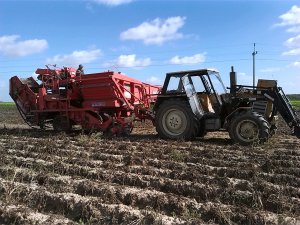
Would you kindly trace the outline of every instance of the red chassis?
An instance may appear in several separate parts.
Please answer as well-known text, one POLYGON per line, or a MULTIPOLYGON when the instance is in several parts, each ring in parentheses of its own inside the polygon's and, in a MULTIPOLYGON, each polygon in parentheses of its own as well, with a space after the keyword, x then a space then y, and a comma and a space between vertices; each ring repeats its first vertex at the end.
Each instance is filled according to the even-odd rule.
POLYGON ((151 108, 161 87, 148 84, 119 73, 109 71, 105 72, 75 76, 75 68, 66 68, 60 69, 37 69, 36 72, 40 84, 31 77, 25 79, 21 79, 15 76, 10 79, 10 95, 15 102, 22 116, 29 125, 43 128, 46 123, 52 123, 55 130, 62 131, 67 131, 71 130, 73 125, 80 125, 85 130, 93 130, 116 134, 128 133, 133 129, 133 120, 143 120, 147 119, 154 120, 151 112, 151 108))

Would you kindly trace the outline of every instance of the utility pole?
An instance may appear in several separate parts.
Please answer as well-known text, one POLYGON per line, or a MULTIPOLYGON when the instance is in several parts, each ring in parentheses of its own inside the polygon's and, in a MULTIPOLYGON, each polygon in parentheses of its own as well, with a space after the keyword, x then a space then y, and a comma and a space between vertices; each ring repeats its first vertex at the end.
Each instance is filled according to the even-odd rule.
POLYGON ((258 53, 255 49, 256 45, 254 42, 254 49, 252 54, 253 58, 253 89, 254 91, 255 81, 255 55, 258 53))

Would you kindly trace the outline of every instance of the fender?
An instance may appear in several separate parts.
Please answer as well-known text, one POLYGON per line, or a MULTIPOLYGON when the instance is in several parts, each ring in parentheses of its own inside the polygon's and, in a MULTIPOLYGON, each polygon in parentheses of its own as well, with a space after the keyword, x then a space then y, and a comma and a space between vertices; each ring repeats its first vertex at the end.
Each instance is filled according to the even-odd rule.
POLYGON ((253 109, 250 107, 240 107, 236 109, 228 115, 225 119, 225 121, 223 127, 227 129, 230 123, 230 122, 235 115, 240 113, 241 112, 250 111, 253 109))

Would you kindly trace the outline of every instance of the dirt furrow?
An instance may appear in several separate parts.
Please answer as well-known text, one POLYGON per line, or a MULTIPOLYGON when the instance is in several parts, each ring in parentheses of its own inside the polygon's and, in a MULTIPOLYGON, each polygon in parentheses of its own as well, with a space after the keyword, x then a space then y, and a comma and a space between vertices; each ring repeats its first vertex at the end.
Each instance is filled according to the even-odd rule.
MULTIPOLYGON (((148 210, 142 211, 135 209, 130 206, 119 204, 107 204, 100 202, 98 197, 84 196, 72 193, 52 193, 42 188, 33 187, 15 182, 11 183, 12 182, 6 183, 5 181, 1 183, 1 187, 5 189, 13 185, 16 191, 10 194, 12 197, 18 201, 30 203, 30 206, 38 209, 42 212, 47 212, 49 211, 60 214, 61 213, 67 218, 77 222, 82 222, 102 224, 113 223, 123 224, 128 223, 131 221, 144 221, 144 224, 152 224, 157 221, 157 217, 163 224, 180 224, 184 222, 182 218, 188 216, 199 221, 200 223, 200 219, 206 221, 213 216, 215 222, 224 224, 239 223, 243 223, 247 221, 251 221, 255 224, 262 224, 266 223, 271 224, 277 224, 280 218, 275 214, 268 212, 252 212, 251 216, 242 213, 249 212, 249 210, 244 211, 237 208, 217 203, 209 203, 201 204, 191 201, 187 204, 182 203, 181 215, 182 219, 176 219, 148 210)), ((129 189, 126 194, 130 196, 126 201, 138 201, 132 194, 138 192, 134 189, 129 189)), ((96 186, 94 194, 95 193, 100 190, 96 186)), ((87 187, 86 191, 89 190, 89 186, 84 186, 87 187)), ((143 194, 147 196, 147 190, 143 194)), ((286 217, 285 219, 290 219, 290 217, 286 217)))
MULTIPOLYGON (((225 204, 242 206, 245 207, 252 207, 256 205, 263 209, 273 212, 288 212, 292 213, 298 210, 297 204, 289 198, 283 195, 272 200, 269 195, 273 193, 269 191, 270 189, 261 185, 259 188, 253 186, 251 191, 247 190, 239 190, 229 183, 228 179, 223 180, 223 186, 215 185, 210 185, 179 180, 165 179, 150 176, 126 173, 117 171, 99 170, 98 169, 100 176, 94 173, 97 171, 89 171, 87 170, 80 176, 98 180, 105 181, 122 185, 127 185, 140 188, 154 188, 159 191, 173 194, 181 196, 188 196, 194 198, 199 202, 210 201, 217 202, 219 201, 225 204), (268 191, 264 192, 264 187, 268 191), (288 208, 283 206, 288 204, 288 208)), ((82 172, 80 167, 77 166, 77 172, 73 165, 70 175, 70 171, 66 171, 63 175, 77 176, 82 172)), ((57 186, 62 185, 61 190, 65 187, 71 187, 70 184, 60 184, 53 181, 53 186, 57 186)), ((44 183, 45 178, 41 176, 38 178, 34 178, 40 183, 44 183)), ((63 164, 64 169, 68 169, 67 165, 63 164)), ((274 189, 273 194, 277 193, 278 189, 274 189)), ((58 164, 54 167, 58 169, 58 164)), ((67 190, 71 192, 73 190, 67 190)), ((61 173, 57 175, 62 175, 61 173)), ((52 171, 53 167, 50 171, 52 171)))
POLYGON ((52 214, 47 212, 47 214, 41 213, 36 211, 36 210, 23 205, 17 204, 18 205, 0 203, 0 224, 13 225, 35 225, 39 224, 48 225, 60 224, 69 225, 75 225, 79 224, 60 215, 56 214, 52 214))
POLYGON ((76 132, 68 134, 26 129, 0 129, 0 225, 5 219, 18 221, 22 224, 40 224, 37 218, 46 223, 53 218, 62 219, 62 223, 119 224, 162 224, 166 223, 205 224, 213 223, 218 224, 300 224, 300 162, 300 141, 289 136, 280 134, 269 140, 265 145, 245 147, 232 144, 225 133, 212 133, 195 141, 185 142, 158 139, 151 128, 141 126, 129 137, 104 138, 97 133, 86 135, 76 132))
POLYGON ((28 207, 33 207, 44 213, 49 212, 64 216, 70 220, 81 223, 100 224, 128 224, 131 222, 140 221, 145 224, 151 224, 159 222, 163 224, 182 224, 184 221, 174 218, 166 216, 165 215, 147 210, 141 211, 130 206, 120 204, 109 204, 103 203, 96 197, 87 197, 72 193, 51 193, 44 188, 22 184, 17 182, 8 182, 1 179, 0 188, 6 192, 12 189, 15 190, 10 192, 10 202, 17 201, 28 205, 28 207))

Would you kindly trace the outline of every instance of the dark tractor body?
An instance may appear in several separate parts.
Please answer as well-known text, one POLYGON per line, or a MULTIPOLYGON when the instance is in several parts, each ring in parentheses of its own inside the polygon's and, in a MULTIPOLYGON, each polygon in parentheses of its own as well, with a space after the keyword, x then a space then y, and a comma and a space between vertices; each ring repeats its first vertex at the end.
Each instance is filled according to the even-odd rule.
POLYGON ((229 136, 236 142, 243 145, 250 145, 256 143, 262 143, 275 133, 277 127, 276 125, 277 113, 280 113, 283 118, 296 136, 300 138, 300 121, 286 96, 275 80, 259 80, 257 86, 245 86, 236 84, 236 74, 232 69, 230 76, 231 80, 230 93, 227 93, 225 87, 217 70, 211 69, 206 69, 175 72, 166 74, 165 82, 154 106, 156 130, 162 138, 173 139, 182 139, 189 140, 203 136, 208 132, 221 130, 229 132, 229 136))

